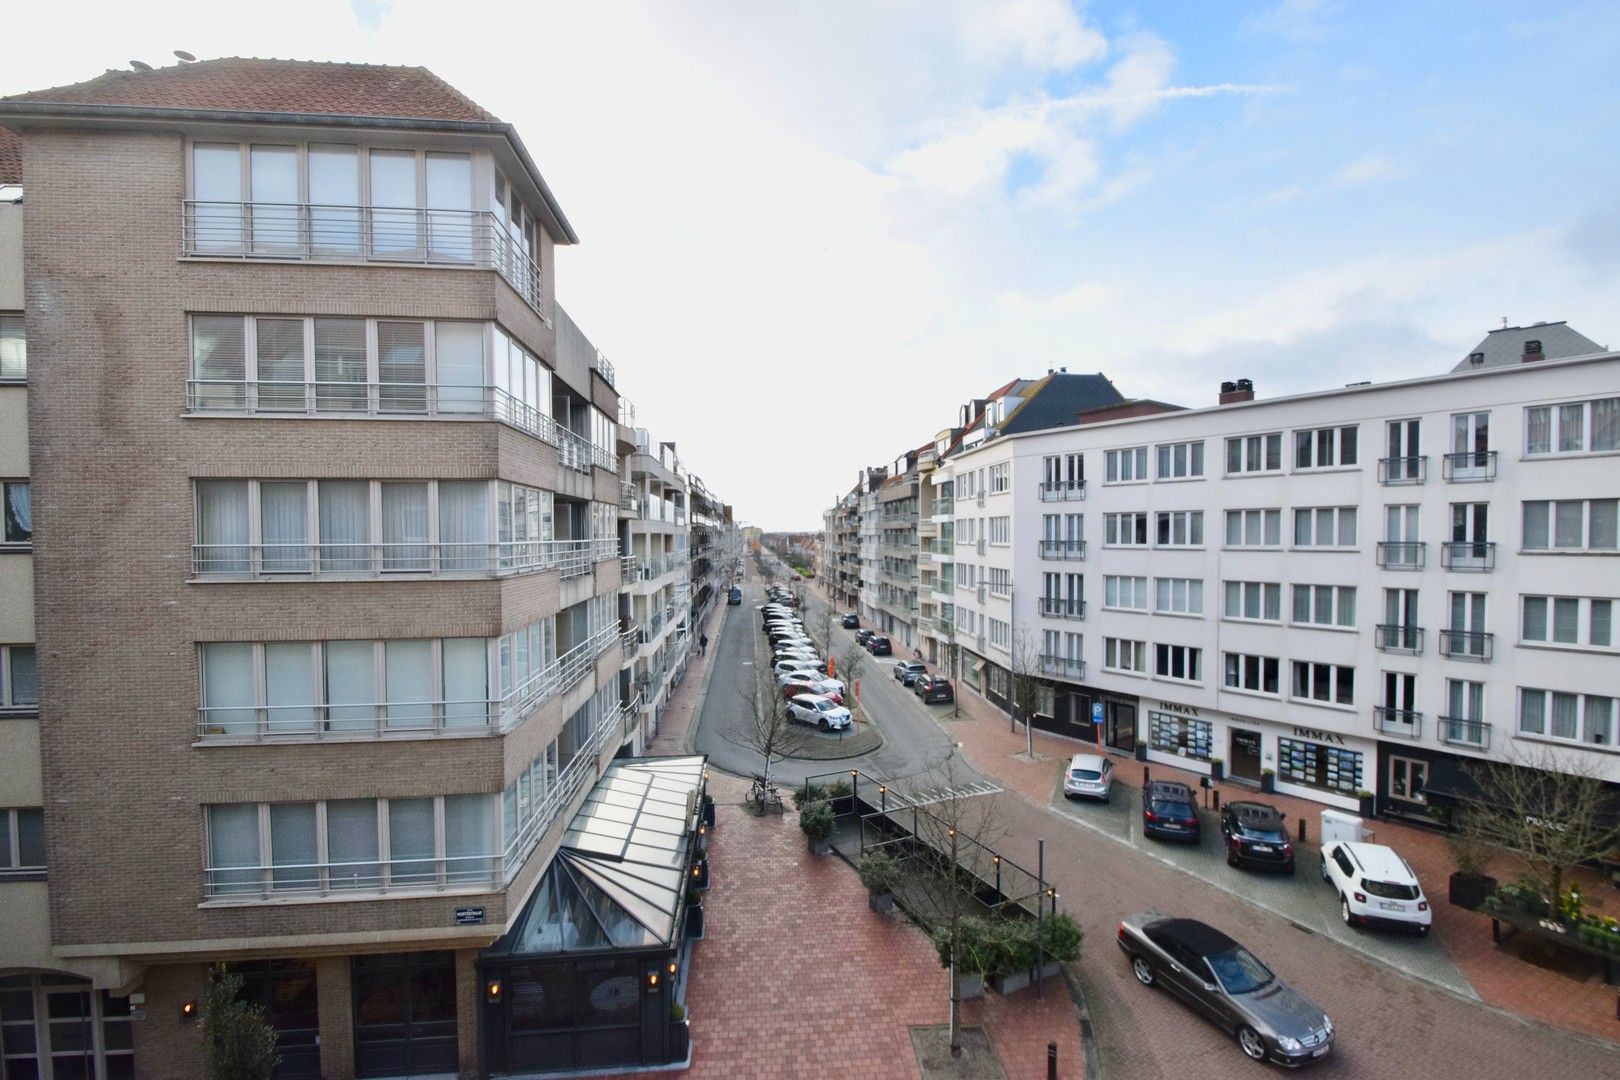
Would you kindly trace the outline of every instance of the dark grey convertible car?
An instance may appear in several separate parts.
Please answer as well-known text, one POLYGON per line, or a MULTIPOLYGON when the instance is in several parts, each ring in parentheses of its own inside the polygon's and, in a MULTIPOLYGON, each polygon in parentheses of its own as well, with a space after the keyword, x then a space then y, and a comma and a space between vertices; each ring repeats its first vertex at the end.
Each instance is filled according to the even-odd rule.
POLYGON ((1328 1056, 1335 1031, 1322 1009, 1287 986, 1246 949, 1220 931, 1199 921, 1146 912, 1127 917, 1119 926, 1117 943, 1130 959, 1134 975, 1145 986, 1162 985, 1235 1037, 1245 1054, 1256 1060, 1297 1067, 1328 1056))

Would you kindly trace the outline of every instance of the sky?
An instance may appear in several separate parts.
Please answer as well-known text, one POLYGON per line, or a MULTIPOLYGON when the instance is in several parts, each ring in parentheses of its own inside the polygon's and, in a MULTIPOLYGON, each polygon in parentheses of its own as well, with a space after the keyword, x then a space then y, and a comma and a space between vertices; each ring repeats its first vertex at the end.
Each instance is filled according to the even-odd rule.
POLYGON ((425 65, 518 129, 583 242, 558 251, 557 298, 617 368, 619 388, 656 440, 675 440, 683 460, 745 522, 773 530, 819 529, 822 513, 867 465, 884 465, 952 424, 960 404, 1009 380, 1058 368, 1107 374, 1125 396, 1213 405, 1220 381, 1249 376, 1261 397, 1445 370, 1493 327, 1563 319, 1598 343, 1620 347, 1620 12, 1615 3, 1375 2, 1072 3, 1067 0, 739 0, 496 4, 478 0, 284 0, 272 11, 211 3, 23 5, 4 20, 13 44, 0 71, 0 95, 82 80, 132 60, 172 64, 171 51, 425 65))

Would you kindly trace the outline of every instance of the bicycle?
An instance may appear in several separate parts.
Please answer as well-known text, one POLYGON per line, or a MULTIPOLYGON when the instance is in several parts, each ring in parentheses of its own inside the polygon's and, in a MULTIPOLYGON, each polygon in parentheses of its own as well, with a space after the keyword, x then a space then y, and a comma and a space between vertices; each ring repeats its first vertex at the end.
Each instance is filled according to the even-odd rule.
POLYGON ((753 783, 748 796, 748 802, 754 805, 756 813, 762 815, 768 811, 780 814, 785 810, 781 796, 776 785, 767 782, 764 776, 754 774, 753 783))

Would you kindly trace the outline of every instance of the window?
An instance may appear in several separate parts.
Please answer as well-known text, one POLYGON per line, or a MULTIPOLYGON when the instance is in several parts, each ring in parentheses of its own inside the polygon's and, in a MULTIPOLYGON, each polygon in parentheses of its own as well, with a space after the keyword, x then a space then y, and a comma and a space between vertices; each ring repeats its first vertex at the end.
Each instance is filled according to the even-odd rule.
POLYGON ((1556 453, 1600 452, 1620 450, 1620 397, 1528 408, 1525 412, 1525 452, 1526 456, 1556 453))
POLYGON ((1224 618, 1275 622, 1280 621, 1280 595, 1281 587, 1279 583, 1236 581, 1223 582, 1224 589, 1224 618))
POLYGON ((1278 658, 1226 652, 1224 656, 1225 665, 1224 684, 1225 688, 1272 695, 1279 694, 1279 662, 1278 658))
POLYGON ((1279 738, 1278 743, 1279 777, 1282 781, 1344 794, 1353 794, 1364 789, 1362 754, 1335 746, 1295 739, 1279 738))
POLYGON ((1614 601, 1606 598, 1524 596, 1522 603, 1521 640, 1526 643, 1558 644, 1610 649, 1615 645, 1613 627, 1614 601))
POLYGON ((1199 547, 1203 545, 1203 511, 1178 511, 1174 512, 1161 512, 1156 515, 1156 546, 1199 547))
POLYGON ((1616 736, 1616 705, 1613 697, 1534 689, 1520 688, 1519 734, 1614 747, 1616 736))
POLYGON ((1134 674, 1143 674, 1146 670, 1146 643, 1141 641, 1112 638, 1103 638, 1104 668, 1113 671, 1134 674))
POLYGON ((1296 584, 1292 587, 1293 603, 1292 622, 1296 624, 1345 628, 1354 628, 1356 619, 1356 587, 1343 586, 1296 584))
POLYGON ((1105 451, 1106 474, 1105 483, 1139 482, 1147 480, 1147 446, 1105 451))
POLYGON ((995 567, 989 567, 988 572, 989 591, 994 594, 1003 596, 1010 595, 1012 588, 1012 572, 1009 568, 995 567))
POLYGON ((0 539, 5 545, 30 545, 32 537, 31 490, 29 481, 0 481, 0 498, 3 498, 4 532, 0 539))
POLYGON ((1355 671, 1353 667, 1301 661, 1295 661, 1292 666, 1293 679, 1291 692, 1293 699, 1343 705, 1354 705, 1354 681, 1355 671))
POLYGON ((989 621, 989 637, 991 644, 1003 649, 1009 649, 1011 645, 1011 628, 1009 623, 992 617, 989 621))
POLYGON ((1213 725, 1206 721, 1183 715, 1151 711, 1148 715, 1150 744, 1154 750, 1207 762, 1213 754, 1213 725))
POLYGON ((1280 547, 1280 509, 1226 510, 1226 547, 1280 547))
POLYGON ((1155 583, 1155 611, 1162 614, 1203 615, 1203 583, 1201 579, 1176 578, 1156 578, 1155 583))
POLYGON ((1007 462, 989 466, 988 484, 989 494, 997 494, 1006 492, 1010 486, 1010 466, 1007 462))
POLYGON ((0 646, 0 713, 14 712, 29 713, 37 711, 39 699, 35 649, 33 645, 0 646))
POLYGON ((1353 507, 1316 507, 1312 508, 1299 508, 1294 511, 1294 538, 1293 543, 1295 547, 1318 547, 1351 548, 1357 544, 1357 509, 1353 507))
POLYGON ((1148 542, 1148 515, 1144 513, 1129 513, 1105 514, 1105 544, 1109 546, 1146 546, 1148 542))
POLYGON ((1146 576, 1105 576, 1105 588, 1104 607, 1112 609, 1135 610, 1146 610, 1148 605, 1146 576))
POLYGON ((39 808, 0 809, 0 878, 7 876, 41 875, 46 869, 43 810, 39 808))
POLYGON ((1263 434, 1228 438, 1226 442, 1227 460, 1227 475, 1279 471, 1282 467, 1282 432, 1274 432, 1263 434))
POLYGON ((1010 516, 997 516, 988 519, 989 528, 988 533, 989 543, 995 545, 1010 545, 1010 516))
POLYGON ((1161 480, 1200 478, 1204 476, 1204 442, 1197 441, 1158 445, 1155 449, 1157 462, 1157 478, 1161 480))
POLYGON ((1294 469, 1313 469, 1351 466, 1357 464, 1357 428, 1353 426, 1301 430, 1294 431, 1294 469))
POLYGON ((1182 645, 1172 645, 1160 643, 1155 645, 1155 663, 1154 674, 1161 678, 1193 682, 1201 681, 1202 676, 1201 663, 1201 649, 1182 645))
POLYGON ((1620 500, 1612 499, 1589 500, 1528 501, 1523 504, 1523 546, 1525 550, 1600 551, 1615 551, 1617 547, 1617 510, 1620 500))
POLYGON ((24 319, 22 315, 0 315, 0 382, 25 382, 27 375, 27 352, 24 319))

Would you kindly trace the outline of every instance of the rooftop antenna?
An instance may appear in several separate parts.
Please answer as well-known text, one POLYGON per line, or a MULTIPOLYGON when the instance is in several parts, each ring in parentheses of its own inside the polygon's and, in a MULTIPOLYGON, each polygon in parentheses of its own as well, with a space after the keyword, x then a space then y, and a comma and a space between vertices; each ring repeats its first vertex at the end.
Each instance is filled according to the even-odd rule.
POLYGON ((1502 324, 1502 328, 1505 329, 1508 327, 1508 317, 1504 316, 1501 318, 1502 324))
POLYGON ((196 61, 196 57, 189 52, 182 50, 173 50, 173 55, 181 61, 185 63, 192 63, 196 61))
POLYGON ((149 72, 153 70, 152 66, 140 60, 130 60, 129 64, 132 69, 142 72, 149 72))

